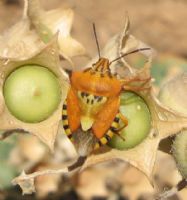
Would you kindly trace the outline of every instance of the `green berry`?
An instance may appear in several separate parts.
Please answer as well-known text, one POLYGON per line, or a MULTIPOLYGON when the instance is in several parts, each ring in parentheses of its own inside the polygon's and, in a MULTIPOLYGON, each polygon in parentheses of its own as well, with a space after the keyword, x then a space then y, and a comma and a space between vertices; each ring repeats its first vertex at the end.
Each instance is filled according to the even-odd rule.
POLYGON ((183 178, 187 178, 187 131, 184 131, 182 132, 176 136, 176 137, 173 143, 172 148, 173 155, 176 161, 178 169, 180 172, 183 178))
POLYGON ((26 65, 16 69, 10 74, 5 81, 3 90, 5 102, 8 109, 16 118, 24 122, 34 123, 43 121, 51 115, 57 108, 59 104, 61 97, 61 93, 60 84, 55 74, 46 68, 41 66, 35 65, 26 65))
POLYGON ((130 92, 123 92, 121 95, 120 111, 128 120, 128 126, 123 129, 120 133, 125 139, 125 141, 120 138, 119 136, 115 135, 114 135, 109 144, 112 148, 115 148, 121 150, 132 148, 139 144, 146 138, 149 133, 151 126, 151 116, 148 107, 143 99, 139 96, 134 93, 130 92))
MULTIPOLYGON (((178 112, 183 113, 181 114, 187 116, 187 102, 186 104, 187 95, 186 90, 187 92, 187 84, 186 80, 187 76, 187 73, 184 72, 167 82, 161 89, 159 96, 161 102, 170 108, 178 112)), ((173 140, 172 151, 173 155, 177 164, 177 167, 183 178, 187 178, 187 130, 182 130, 175 138, 174 142, 173 140)))

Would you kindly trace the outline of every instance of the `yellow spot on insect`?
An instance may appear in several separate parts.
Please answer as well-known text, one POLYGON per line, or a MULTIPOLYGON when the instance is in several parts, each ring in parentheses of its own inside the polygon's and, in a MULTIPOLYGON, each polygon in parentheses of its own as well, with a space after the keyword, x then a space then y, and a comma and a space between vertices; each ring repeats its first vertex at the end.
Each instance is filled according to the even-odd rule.
POLYGON ((67 110, 62 110, 62 114, 64 115, 67 115, 67 110))
POLYGON ((110 129, 107 133, 107 134, 111 139, 113 137, 113 133, 110 129))
POLYGON ((94 147, 94 149, 96 149, 100 148, 100 146, 97 142, 94 147))
POLYGON ((112 124, 113 129, 114 128, 118 128, 119 124, 120 123, 114 122, 112 124))
POLYGON ((66 131, 65 129, 66 135, 70 135, 71 133, 70 129, 66 129, 66 131))
POLYGON ((89 130, 92 126, 94 121, 95 120, 88 116, 82 116, 81 119, 81 126, 83 131, 85 131, 89 130))
POLYGON ((141 110, 141 106, 139 105, 137 105, 137 110, 141 110))
POLYGON ((104 137, 103 136, 100 140, 102 144, 106 144, 108 142, 106 138, 104 137))
POLYGON ((68 120, 63 120, 63 125, 68 125, 68 120))

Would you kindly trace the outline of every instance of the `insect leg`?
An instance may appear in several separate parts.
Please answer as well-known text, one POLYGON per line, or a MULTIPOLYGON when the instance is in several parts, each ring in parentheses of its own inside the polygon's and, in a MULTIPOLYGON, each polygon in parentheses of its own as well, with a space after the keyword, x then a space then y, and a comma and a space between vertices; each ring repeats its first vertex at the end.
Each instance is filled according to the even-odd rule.
POLYGON ((120 117, 119 112, 114 119, 109 129, 104 136, 100 138, 98 142, 96 144, 94 148, 95 149, 97 149, 102 146, 108 143, 111 139, 115 133, 116 130, 118 130, 120 119, 120 117))
POLYGON ((120 111, 119 113, 119 117, 121 121, 122 121, 124 125, 119 129, 118 128, 119 131, 125 128, 128 124, 128 120, 120 111))
POLYGON ((119 119, 123 122, 123 126, 119 127, 119 128, 114 130, 114 134, 115 134, 119 137, 124 141, 125 141, 125 138, 120 134, 120 130, 121 132, 128 124, 128 119, 120 112, 117 114, 119 115, 119 119))
POLYGON ((114 120, 110 128, 105 135, 101 138, 99 140, 96 144, 95 147, 95 149, 97 149, 102 146, 106 144, 110 141, 114 134, 115 134, 123 140, 125 141, 125 139, 120 133, 120 131, 124 129, 128 124, 128 120, 123 114, 119 112, 114 119, 114 120), (123 126, 119 127, 120 123, 120 119, 123 123, 123 126))
POLYGON ((150 90, 151 86, 145 87, 142 86, 142 87, 126 86, 123 86, 124 90, 133 91, 137 91, 150 90))
POLYGON ((67 136, 71 139, 72 135, 69 125, 68 121, 67 108, 67 102, 65 99, 62 109, 62 121, 63 127, 67 136))

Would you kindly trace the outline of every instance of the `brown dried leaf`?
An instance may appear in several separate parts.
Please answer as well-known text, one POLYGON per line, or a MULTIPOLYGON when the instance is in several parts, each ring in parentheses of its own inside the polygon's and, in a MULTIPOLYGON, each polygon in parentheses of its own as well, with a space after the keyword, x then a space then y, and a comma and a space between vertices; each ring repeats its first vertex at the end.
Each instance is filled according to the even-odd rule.
POLYGON ((174 110, 179 112, 182 113, 187 116, 187 103, 186 105, 187 99, 187 92, 186 94, 187 88, 187 72, 183 72, 185 73, 181 73, 165 83, 160 92, 159 97, 162 102, 166 105, 174 110))
MULTIPOLYGON (((136 38, 133 35, 129 34, 129 30, 130 24, 128 16, 126 16, 125 21, 124 27, 121 32, 117 34, 110 39, 102 50, 101 52, 101 56, 109 59, 110 61, 121 56, 122 55, 133 50, 142 48, 149 47, 149 48, 151 47, 136 38)), ((134 74, 135 68, 132 68, 129 64, 125 59, 126 58, 121 58, 120 60, 116 62, 111 64, 110 67, 113 73, 117 73, 115 72, 118 71, 118 66, 120 69, 122 65, 123 66, 123 70, 126 72, 125 75, 127 74, 130 75, 134 74)), ((152 57, 156 55, 156 51, 155 50, 151 48, 149 51, 142 51, 141 53, 147 57, 152 57)), ((92 64, 98 60, 98 56, 96 56, 86 65, 85 69, 93 65, 92 64)))
POLYGON ((56 38, 54 38, 48 45, 41 50, 36 53, 26 60, 22 59, 8 59, 0 58, 0 97, 2 98, 0 102, 0 108, 1 112, 0 117, 1 124, 0 125, 1 130, 22 129, 35 135, 43 142, 52 150, 53 150, 56 137, 59 125, 61 118, 61 110, 62 104, 66 96, 68 85, 65 81, 64 75, 60 65, 58 50, 57 45, 56 38), (44 66, 50 69, 58 76, 62 91, 61 102, 59 106, 55 112, 47 119, 39 123, 25 123, 16 119, 8 110, 5 104, 3 96, 3 84, 6 78, 6 76, 16 68, 23 65, 32 64, 32 63, 44 66))
POLYGON ((28 58, 40 49, 44 47, 45 44, 42 41, 35 30, 31 30, 31 26, 30 21, 24 12, 21 20, 13 26, 8 30, 3 33, 0 37, 0 57, 6 58, 9 59, 26 59, 28 58))
POLYGON ((118 160, 122 160, 128 162, 142 171, 150 180, 152 183, 152 173, 156 156, 159 140, 158 138, 153 138, 149 137, 145 140, 139 145, 134 148, 124 151, 122 151, 114 149, 108 149, 108 151, 104 152, 100 152, 97 154, 93 154, 89 156, 85 163, 82 167, 82 170, 86 169, 86 168, 101 162, 105 162, 106 161, 115 159, 118 160))
POLYGON ((17 184, 21 187, 22 191, 23 196, 25 194, 31 194, 35 192, 34 178, 24 179, 24 178, 26 175, 24 171, 23 171, 20 176, 13 180, 12 183, 13 185, 17 185, 17 184))
POLYGON ((23 191, 23 194, 30 194, 34 192, 35 192, 35 188, 34 183, 35 178, 42 176, 51 175, 51 174, 56 175, 60 175, 60 174, 65 176, 71 175, 77 172, 78 168, 70 172, 69 172, 67 167, 62 167, 64 168, 56 169, 48 169, 35 172, 31 174, 25 174, 25 172, 22 172, 22 174, 14 179, 12 180, 12 184, 15 185, 19 185, 23 191))
POLYGON ((153 93, 149 93, 151 94, 143 95, 144 99, 147 103, 150 109, 152 116, 153 120, 153 125, 155 132, 155 133, 160 139, 160 140, 173 135, 186 128, 187 126, 187 118, 183 115, 170 109, 171 108, 166 107, 155 97, 153 93))
POLYGON ((71 61, 70 57, 76 56, 85 55, 86 51, 84 47, 76 40, 71 37, 70 33, 72 26, 74 14, 72 9, 66 9, 60 8, 48 11, 44 11, 40 6, 38 0, 25 0, 28 4, 28 8, 27 12, 29 17, 34 25, 39 34, 43 40, 43 41, 47 42, 53 34, 59 33, 58 36, 58 43, 60 47, 60 52, 63 57, 68 60, 71 61))

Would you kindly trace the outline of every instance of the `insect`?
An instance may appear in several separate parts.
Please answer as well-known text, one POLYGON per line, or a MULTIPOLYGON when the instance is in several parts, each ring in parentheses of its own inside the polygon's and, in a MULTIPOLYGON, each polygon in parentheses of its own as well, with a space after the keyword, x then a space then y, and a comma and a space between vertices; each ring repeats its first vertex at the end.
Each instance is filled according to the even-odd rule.
MULTIPOLYGON (((96 149, 103 145, 107 144, 114 134, 116 134, 124 140, 126 139, 120 135, 120 131, 124 129, 128 125, 128 121, 126 117, 119 111, 120 103, 120 96, 121 92, 125 89, 130 89, 126 84, 133 81, 140 80, 135 77, 121 80, 117 78, 117 76, 111 73, 110 65, 117 60, 131 53, 145 50, 149 50, 151 48, 144 48, 135 50, 129 53, 125 54, 118 58, 117 58, 110 62, 107 58, 102 58, 100 55, 100 51, 96 34, 95 27, 93 24, 94 32, 95 36, 99 54, 99 60, 89 68, 83 71, 75 71, 71 73, 70 78, 70 82, 71 86, 68 93, 67 97, 63 105, 62 114, 62 121, 64 129, 68 137, 71 138, 74 133, 77 129, 81 128, 85 132, 91 129, 94 136, 98 139, 95 145, 95 149, 96 149)), ((133 88, 137 90, 142 88, 133 88)))

